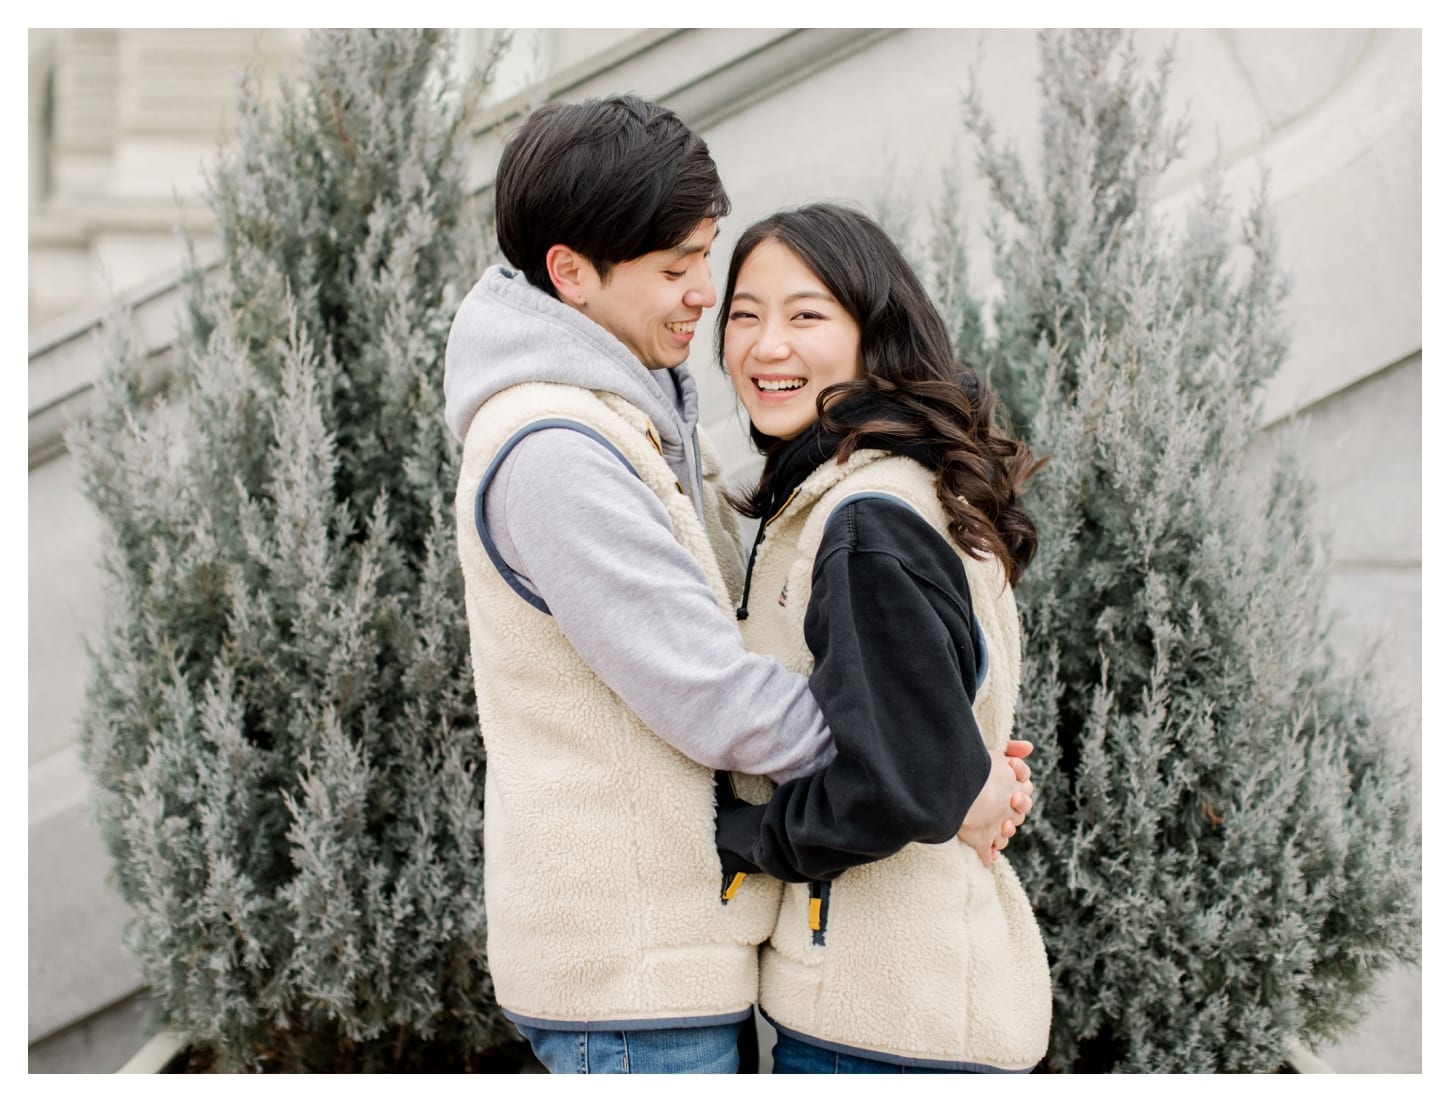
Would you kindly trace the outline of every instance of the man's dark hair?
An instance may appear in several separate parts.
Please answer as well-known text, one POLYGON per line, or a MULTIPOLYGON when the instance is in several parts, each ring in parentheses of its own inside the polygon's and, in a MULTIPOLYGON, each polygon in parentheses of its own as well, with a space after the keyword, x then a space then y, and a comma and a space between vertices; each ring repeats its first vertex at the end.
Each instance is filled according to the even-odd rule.
POLYGON ((495 184, 496 231, 503 254, 535 286, 557 297, 545 267, 549 247, 563 243, 586 258, 605 280, 615 264, 683 243, 702 220, 724 218, 731 206, 706 145, 672 111, 634 96, 623 95, 571 105, 551 103, 535 111, 504 147, 495 184))

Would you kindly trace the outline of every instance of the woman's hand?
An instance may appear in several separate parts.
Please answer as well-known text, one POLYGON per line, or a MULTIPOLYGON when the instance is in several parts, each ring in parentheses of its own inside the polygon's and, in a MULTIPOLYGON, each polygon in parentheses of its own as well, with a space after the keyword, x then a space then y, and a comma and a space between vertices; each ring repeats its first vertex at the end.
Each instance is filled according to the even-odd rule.
POLYGON ((957 837, 974 849, 984 866, 989 866, 1014 835, 1033 807, 1031 771, 1025 759, 1033 750, 1032 744, 1024 740, 1010 740, 1003 751, 991 751, 992 768, 988 780, 972 805, 957 837))

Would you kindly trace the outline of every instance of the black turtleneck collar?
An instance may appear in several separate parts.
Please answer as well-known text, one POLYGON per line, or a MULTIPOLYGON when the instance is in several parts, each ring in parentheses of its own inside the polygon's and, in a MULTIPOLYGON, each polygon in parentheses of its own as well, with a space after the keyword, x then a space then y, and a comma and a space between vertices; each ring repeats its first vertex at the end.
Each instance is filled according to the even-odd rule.
MULTIPOLYGON (((844 428, 839 432, 829 431, 821 420, 816 421, 799 435, 780 444, 772 469, 764 518, 772 517, 812 471, 834 456, 847 431, 869 420, 905 421, 900 409, 887 400, 871 392, 858 392, 841 398, 830 405, 831 418, 844 428)), ((862 438, 859 447, 880 449, 915 459, 929 467, 934 466, 932 449, 923 441, 903 441, 880 433, 870 433, 862 438)))

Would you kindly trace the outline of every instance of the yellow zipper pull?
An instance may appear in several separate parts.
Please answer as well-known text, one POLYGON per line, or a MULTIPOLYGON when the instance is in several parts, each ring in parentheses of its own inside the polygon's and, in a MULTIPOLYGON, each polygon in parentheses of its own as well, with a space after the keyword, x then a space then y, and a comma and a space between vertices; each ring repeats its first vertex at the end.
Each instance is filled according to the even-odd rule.
POLYGON ((822 947, 825 943, 825 928, 829 907, 828 901, 830 889, 830 882, 814 881, 809 884, 808 925, 811 932, 811 943, 822 947))

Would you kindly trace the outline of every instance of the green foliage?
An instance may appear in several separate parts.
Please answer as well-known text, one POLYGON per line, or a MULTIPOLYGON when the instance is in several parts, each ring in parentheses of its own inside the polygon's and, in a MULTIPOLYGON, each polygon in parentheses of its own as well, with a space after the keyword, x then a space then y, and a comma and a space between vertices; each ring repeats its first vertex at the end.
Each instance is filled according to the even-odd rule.
POLYGON ((1374 975, 1393 961, 1418 958, 1420 842, 1401 763, 1383 753, 1393 720, 1368 678, 1335 664, 1325 593, 1327 554, 1309 519, 1313 488, 1286 449, 1257 480, 1243 462, 1259 421, 1261 389, 1286 358, 1282 279, 1265 184, 1235 236, 1229 204, 1215 179, 1178 233, 1164 227, 1149 207, 1164 169, 1180 154, 1184 129, 1164 117, 1170 57, 1147 79, 1130 41, 1116 31, 1042 35, 1042 160, 1039 186, 997 136, 975 86, 964 111, 994 203, 990 234, 1000 288, 990 337, 957 303, 964 358, 982 366, 1037 453, 1051 457, 1025 497, 1040 532, 1040 549, 1019 590, 1025 651, 1017 729, 1034 741, 1038 802, 1013 860, 1032 897, 1052 963, 1056 999, 1050 1065, 1060 1070, 1239 1072, 1271 1070, 1281 1063, 1285 1038, 1328 1039, 1356 1019, 1374 975))
POLYGON ((155 409, 141 401, 137 355, 114 325, 94 418, 72 438, 87 495, 105 520, 104 564, 112 591, 83 716, 82 749, 122 893, 137 913, 129 939, 169 1026, 213 1053, 220 1069, 349 1070, 467 1068, 511 1032, 494 1004, 484 956, 482 767, 450 507, 459 456, 442 418, 441 358, 453 310, 475 273, 484 223, 463 189, 462 147, 475 90, 461 96, 449 86, 450 42, 438 32, 321 32, 308 36, 301 76, 267 101, 251 80, 242 82, 238 130, 209 182, 223 253, 217 268, 191 271, 172 384, 155 409))

